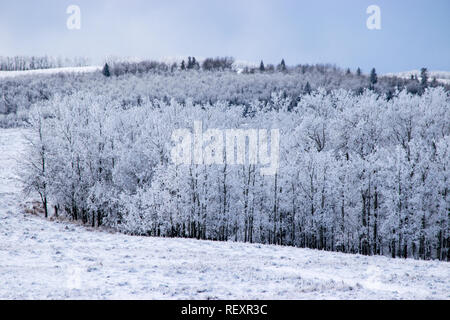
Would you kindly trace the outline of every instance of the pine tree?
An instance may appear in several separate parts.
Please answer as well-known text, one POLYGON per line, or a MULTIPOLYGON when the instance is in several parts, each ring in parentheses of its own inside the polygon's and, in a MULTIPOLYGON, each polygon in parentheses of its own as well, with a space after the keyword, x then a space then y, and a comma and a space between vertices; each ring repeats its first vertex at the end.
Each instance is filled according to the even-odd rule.
POLYGON ((350 68, 347 68, 346 73, 346 75, 350 75, 351 73, 351 72, 350 68))
POLYGON ((106 62, 103 68, 102 73, 105 77, 110 77, 110 73, 109 66, 106 62))
POLYGON ((375 68, 374 67, 371 71, 370 77, 370 81, 371 85, 373 85, 377 83, 378 81, 378 79, 375 68))
POLYGON ((438 84, 436 77, 433 77, 431 84, 431 87, 435 88, 439 85, 438 84))
POLYGON ((304 88, 304 92, 307 94, 310 94, 311 92, 311 87, 309 82, 307 82, 304 88))
POLYGON ((424 90, 428 85, 428 73, 427 68, 422 68, 421 71, 421 85, 424 90))
POLYGON ((362 73, 360 68, 358 67, 356 72, 357 76, 361 76, 362 73))
POLYGON ((279 70, 283 72, 286 72, 287 68, 286 67, 285 61, 283 58, 280 64, 279 69, 279 70))
POLYGON ((265 67, 263 61, 261 61, 259 69, 262 73, 263 72, 265 71, 265 67))
POLYGON ((181 63, 181 70, 185 70, 186 68, 184 59, 181 63))

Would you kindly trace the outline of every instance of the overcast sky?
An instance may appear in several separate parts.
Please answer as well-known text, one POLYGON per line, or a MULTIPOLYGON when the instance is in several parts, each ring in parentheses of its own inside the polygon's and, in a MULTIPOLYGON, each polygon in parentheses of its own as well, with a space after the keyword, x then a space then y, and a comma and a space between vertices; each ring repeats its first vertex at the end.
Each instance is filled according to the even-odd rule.
POLYGON ((376 67, 380 73, 405 71, 425 66, 432 70, 450 70, 450 0, 444 0, 338 0, 157 0, 0 0, 0 55, 21 55, 86 56, 98 62, 111 55, 116 56, 155 58, 186 56, 206 57, 211 56, 232 56, 238 59, 257 62, 262 59, 268 63, 277 63, 283 58, 290 64, 324 62, 354 69, 359 66, 367 73, 371 67, 376 67), (368 30, 366 26, 366 8, 373 3, 381 8, 381 30, 368 30), (68 15, 65 9, 73 4, 81 8, 81 30, 68 30, 66 26, 68 15))

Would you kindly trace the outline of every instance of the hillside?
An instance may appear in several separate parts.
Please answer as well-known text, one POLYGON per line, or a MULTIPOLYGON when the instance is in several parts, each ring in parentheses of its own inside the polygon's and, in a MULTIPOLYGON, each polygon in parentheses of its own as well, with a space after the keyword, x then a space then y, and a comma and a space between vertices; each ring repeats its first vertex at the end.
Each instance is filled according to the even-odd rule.
POLYGON ((87 73, 96 71, 101 70, 101 67, 95 66, 90 66, 86 67, 67 67, 57 68, 39 69, 35 70, 15 71, 0 71, 0 78, 12 78, 21 76, 40 75, 52 75, 62 73, 87 73))
POLYGON ((90 229, 69 223, 47 221, 41 217, 23 213, 18 204, 22 202, 21 186, 17 179, 17 160, 26 146, 22 129, 1 129, 0 134, 0 299, 171 299, 335 299, 450 299, 450 265, 446 262, 371 257, 278 246, 145 237, 134 237, 90 229))
MULTIPOLYGON (((445 84, 450 84, 450 72, 448 71, 429 71, 428 74, 430 81, 434 78, 439 82, 445 84)), ((422 78, 420 76, 421 72, 420 70, 410 70, 412 71, 408 71, 396 73, 391 73, 384 75, 390 77, 395 76, 404 79, 410 79, 412 75, 413 76, 417 76, 419 80, 420 79, 422 78)))

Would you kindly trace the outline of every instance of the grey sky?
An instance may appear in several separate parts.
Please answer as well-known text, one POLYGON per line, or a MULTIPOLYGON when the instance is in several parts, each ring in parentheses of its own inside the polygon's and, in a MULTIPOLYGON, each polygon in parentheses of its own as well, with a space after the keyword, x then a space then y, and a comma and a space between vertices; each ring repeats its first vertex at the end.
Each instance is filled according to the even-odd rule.
POLYGON ((289 64, 327 62, 354 69, 360 65, 366 73, 373 65, 380 72, 393 72, 414 69, 426 66, 431 70, 450 70, 450 0, 421 1, 415 0, 337 0, 302 1, 298 0, 236 0, 218 1, 214 0, 168 1, 130 0, 126 1, 112 0, 38 0, 34 1, 18 0, 0 0, 0 55, 20 55, 87 56, 99 62, 107 55, 155 58, 193 55, 198 57, 231 55, 240 60, 278 62, 284 57, 289 64), (367 30, 366 25, 366 8, 373 3, 381 7, 382 30, 367 30), (81 7, 81 30, 68 30, 66 26, 66 9, 71 3, 81 7))

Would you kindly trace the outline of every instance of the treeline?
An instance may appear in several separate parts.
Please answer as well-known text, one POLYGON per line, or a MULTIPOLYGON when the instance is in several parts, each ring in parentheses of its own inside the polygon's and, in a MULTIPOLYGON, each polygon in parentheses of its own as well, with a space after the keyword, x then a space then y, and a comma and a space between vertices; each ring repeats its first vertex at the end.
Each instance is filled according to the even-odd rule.
POLYGON ((137 62, 123 61, 110 61, 105 63, 102 73, 108 77, 112 75, 119 76, 129 73, 134 74, 139 74, 151 72, 154 73, 173 73, 177 71, 195 70, 212 71, 229 71, 233 70, 234 59, 231 57, 225 57, 207 58, 201 63, 194 57, 188 57, 186 61, 183 60, 179 63, 175 62, 169 63, 147 60, 137 62))
POLYGON ((34 132, 30 137, 33 146, 26 167, 27 187, 40 195, 46 214, 64 215, 94 226, 104 225, 129 234, 170 237, 178 237, 297 246, 324 250, 408 258, 448 260, 450 240, 449 223, 449 117, 450 95, 442 88, 428 88, 420 95, 413 95, 405 91, 397 92, 389 100, 368 89, 359 95, 347 90, 317 90, 294 101, 282 92, 273 92, 268 102, 255 100, 248 106, 221 102, 197 104, 188 99, 182 103, 175 100, 144 99, 138 104, 121 105, 121 98, 115 91, 99 93, 92 90, 81 91, 69 96, 59 96, 34 107, 30 121, 34 132), (172 133, 176 128, 192 128, 194 121, 203 121, 203 129, 281 129, 279 171, 273 176, 260 176, 259 164, 176 165, 171 161, 172 133))
MULTIPOLYGON (((195 58, 187 59, 186 69, 182 70, 177 64, 171 72, 171 64, 156 62, 145 62, 134 63, 116 61, 106 65, 102 74, 109 74, 109 77, 102 76, 100 72, 81 74, 32 75, 13 78, 0 78, 0 127, 20 126, 27 123, 29 107, 37 102, 49 100, 56 95, 68 95, 80 90, 92 90, 100 94, 113 91, 121 105, 140 105, 144 101, 161 100, 167 102, 172 98, 181 103, 185 103, 188 97, 198 104, 213 104, 219 101, 226 101, 232 105, 243 105, 249 108, 256 101, 267 104, 273 91, 281 91, 285 97, 290 97, 292 109, 303 94, 309 94, 322 87, 328 92, 339 89, 346 89, 360 96, 367 88, 379 95, 390 99, 403 89, 413 94, 421 95, 427 88, 444 86, 430 79, 424 81, 416 79, 403 79, 395 77, 378 77, 375 71, 368 76, 364 75, 360 69, 353 73, 351 70, 343 71, 333 65, 304 65, 289 67, 283 61, 277 66, 264 65, 264 71, 234 65, 230 71, 233 59, 229 58, 206 59, 200 64, 195 58), (201 70, 201 65, 208 71, 201 70)), ((448 91, 450 87, 443 87, 448 91)))
MULTIPOLYGON (((362 69, 358 68, 353 72, 348 68, 344 71, 334 65, 324 64, 288 66, 283 58, 278 65, 268 64, 266 66, 262 60, 258 66, 244 65, 235 65, 235 60, 231 57, 225 57, 207 58, 200 64, 195 57, 188 57, 187 61, 182 60, 180 64, 176 62, 169 63, 153 61, 142 61, 138 62, 122 61, 112 61, 105 64, 102 72, 107 78, 112 75, 119 76, 130 73, 136 75, 145 73, 172 74, 179 71, 187 71, 191 70, 202 71, 232 71, 244 74, 266 73, 303 74, 307 74, 326 75, 330 78, 336 77, 341 79, 342 83, 341 88, 351 89, 360 94, 366 89, 370 89, 375 91, 380 94, 386 94, 389 98, 397 91, 406 90, 411 93, 416 94, 422 94, 426 88, 442 86, 449 90, 449 86, 439 83, 436 78, 429 79, 427 68, 422 68, 420 82, 417 76, 413 76, 409 79, 405 79, 393 76, 387 77, 378 77, 374 67, 367 76, 363 74, 362 69), (351 82, 358 82, 357 87, 351 82)), ((311 84, 307 84, 305 92, 310 93, 311 89, 311 84)), ((323 87, 327 87, 326 83, 323 87)))
POLYGON ((96 81, 100 82, 103 77, 99 74, 58 73, 53 75, 42 75, 36 74, 17 77, 12 77, 0 78, 0 128, 14 127, 27 125, 29 114, 29 110, 33 104, 40 102, 49 100, 56 95, 69 95, 78 90, 84 89, 90 84, 96 81))
POLYGON ((21 71, 43 69, 55 68, 68 67, 78 67, 85 66, 89 65, 89 59, 81 57, 71 58, 54 57, 46 56, 24 56, 4 57, 0 56, 0 71, 21 71))

